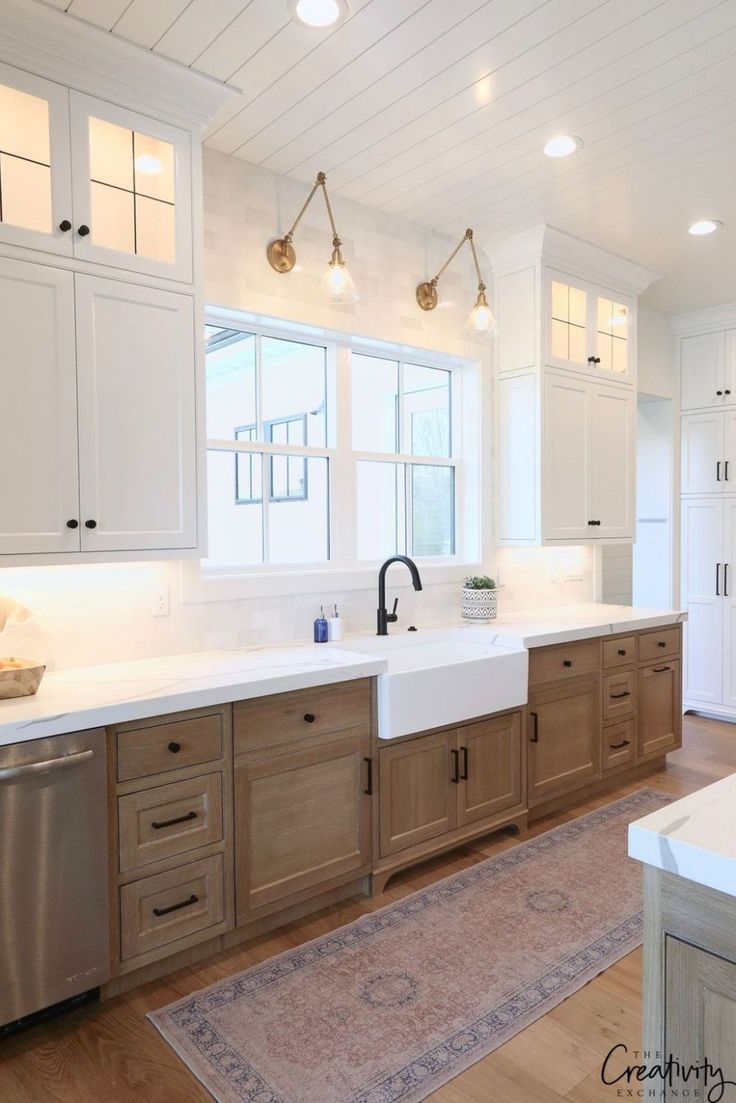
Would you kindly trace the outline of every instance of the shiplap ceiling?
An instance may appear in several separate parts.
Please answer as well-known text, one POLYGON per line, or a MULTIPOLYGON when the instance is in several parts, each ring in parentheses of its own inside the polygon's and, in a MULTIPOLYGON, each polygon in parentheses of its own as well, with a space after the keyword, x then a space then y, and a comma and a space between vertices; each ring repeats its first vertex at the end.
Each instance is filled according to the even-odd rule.
POLYGON ((349 0, 349 18, 336 29, 318 32, 290 21, 285 0, 47 0, 70 14, 243 90, 208 130, 205 141, 213 148, 307 182, 323 169, 333 192, 458 237, 471 224, 483 246, 544 221, 654 269, 664 276, 644 296, 649 304, 669 313, 736 300, 736 0, 349 0), (561 131, 582 137, 584 148, 566 160, 551 161, 541 153, 545 139, 561 131), (724 220, 725 228, 708 239, 688 236, 688 223, 705 216, 724 220))

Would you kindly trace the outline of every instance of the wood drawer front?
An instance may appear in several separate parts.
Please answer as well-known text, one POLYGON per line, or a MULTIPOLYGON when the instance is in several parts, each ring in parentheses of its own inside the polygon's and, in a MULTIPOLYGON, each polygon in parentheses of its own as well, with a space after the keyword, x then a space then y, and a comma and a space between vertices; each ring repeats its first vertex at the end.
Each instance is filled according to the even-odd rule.
POLYGON ((119 848, 119 872, 125 872, 220 841, 223 837, 222 775, 218 772, 180 781, 118 798, 119 848))
POLYGON ((603 717, 604 721, 617 719, 630 714, 635 710, 636 700, 636 675, 635 670, 606 675, 603 680, 603 717))
POLYGON ((236 755, 259 749, 297 741, 306 738, 362 727, 370 732, 372 691, 370 679, 362 679, 337 685, 268 696, 236 704, 234 711, 234 746, 236 755))
POLYGON ((117 780, 121 782, 200 764, 219 759, 223 756, 223 715, 219 712, 208 715, 194 717, 117 732, 117 780))
POLYGON ((175 869, 120 887, 120 919, 121 959, 125 961, 165 946, 221 923, 225 918, 224 863, 222 853, 181 866, 175 869))
POLYGON ((602 650, 603 656, 603 669, 608 669, 630 665, 637 661, 637 644, 635 635, 619 639, 604 641, 602 650))
POLYGON ((639 639, 639 661, 643 663, 652 661, 669 656, 677 656, 680 651, 680 627, 676 626, 640 634, 639 639))
POLYGON ((603 731, 603 768, 604 772, 624 764, 633 762, 635 756, 636 742, 636 720, 632 718, 606 727, 603 731))
POLYGON ((600 664, 600 641, 595 639, 557 646, 531 650, 529 657, 529 686, 552 682, 575 676, 599 672, 600 664))

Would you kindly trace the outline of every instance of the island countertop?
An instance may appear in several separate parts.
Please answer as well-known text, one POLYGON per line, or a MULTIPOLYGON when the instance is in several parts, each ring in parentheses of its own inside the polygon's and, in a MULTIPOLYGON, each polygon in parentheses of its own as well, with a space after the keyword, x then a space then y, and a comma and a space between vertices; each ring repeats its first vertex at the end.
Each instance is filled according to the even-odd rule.
POLYGON ((629 855, 643 863, 729 895, 736 896, 736 773, 727 777, 629 824, 629 855))

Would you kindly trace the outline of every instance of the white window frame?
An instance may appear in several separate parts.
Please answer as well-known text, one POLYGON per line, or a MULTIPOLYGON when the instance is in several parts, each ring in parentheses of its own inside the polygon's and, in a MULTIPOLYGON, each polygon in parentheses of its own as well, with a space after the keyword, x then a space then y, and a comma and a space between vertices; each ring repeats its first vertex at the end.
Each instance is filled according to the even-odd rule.
MULTIPOLYGON (((300 324, 279 321, 239 311, 207 307, 205 324, 318 346, 327 350, 327 446, 274 445, 263 441, 206 440, 206 450, 284 455, 326 458, 329 464, 329 543, 331 560, 325 563, 257 564, 240 568, 214 568, 197 561, 182 561, 182 598, 186 603, 305 593, 325 594, 374 587, 380 560, 358 561, 355 510, 356 463, 361 460, 455 468, 455 555, 444 557, 414 557, 426 583, 455 582, 482 566, 486 524, 481 516, 481 483, 484 475, 480 443, 480 362, 405 345, 350 337, 344 333, 300 324), (401 367, 408 363, 451 372, 451 457, 444 457, 352 450, 352 386, 351 357, 353 353, 396 361, 401 367)), ((205 410, 201 416, 206 427, 205 410)))

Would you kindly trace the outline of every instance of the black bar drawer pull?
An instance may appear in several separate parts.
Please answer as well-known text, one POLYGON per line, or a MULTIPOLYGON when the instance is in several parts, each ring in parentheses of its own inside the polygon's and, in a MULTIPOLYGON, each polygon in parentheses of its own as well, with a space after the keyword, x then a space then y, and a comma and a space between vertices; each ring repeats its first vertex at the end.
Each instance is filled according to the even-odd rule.
POLYGON ((610 744, 608 749, 620 749, 630 745, 630 740, 623 740, 622 742, 615 744, 610 744))
POLYGON ((191 811, 183 815, 166 821, 152 822, 152 828, 157 830, 193 820, 197 818, 197 812, 191 811))
POLYGON ((179 753, 181 750, 181 744, 175 741, 172 741, 166 746, 170 753, 175 754, 179 753))
POLYGON ((571 668, 573 664, 571 660, 567 659, 563 660, 563 666, 567 668, 571 668))
POLYGON ((724 567, 724 596, 727 597, 729 596, 728 589, 728 572, 729 564, 725 562, 724 567))
POLYGON ((461 775, 461 780, 468 780, 468 750, 467 746, 461 746, 460 750, 463 756, 463 762, 461 775))
POLYGON ((716 567, 716 585, 715 590, 716 596, 720 596, 719 582, 720 578, 720 568, 721 564, 717 562, 716 567))
POLYGON ((460 781, 459 762, 459 751, 456 749, 452 749, 453 763, 453 771, 452 782, 458 785, 460 781))
POLYGON ((631 695, 630 691, 624 691, 617 694, 610 694, 611 699, 620 699, 629 697, 631 695))
POLYGON ((672 668, 669 666, 663 666, 661 667, 656 667, 652 668, 654 672, 658 673, 663 672, 670 671, 672 668))
POLYGON ((188 899, 165 908, 153 908, 153 914, 158 917, 160 917, 173 912, 192 905, 198 902, 198 895, 192 894, 188 899))
POLYGON ((303 718, 306 723, 314 723, 316 719, 315 715, 311 713, 305 713, 303 718))
POLYGON ((373 762, 372 757, 365 757, 364 760, 367 766, 367 784, 364 790, 364 795, 373 796, 373 762))
POLYGON ((721 461, 717 461, 717 472, 716 477, 717 481, 721 481, 721 461))
POLYGON ((538 722, 538 714, 535 712, 530 712, 530 716, 533 721, 533 732, 529 740, 534 743, 538 743, 539 739, 538 722))
POLYGON ((617 654, 622 657, 626 655, 626 650, 624 649, 618 649, 617 654))

